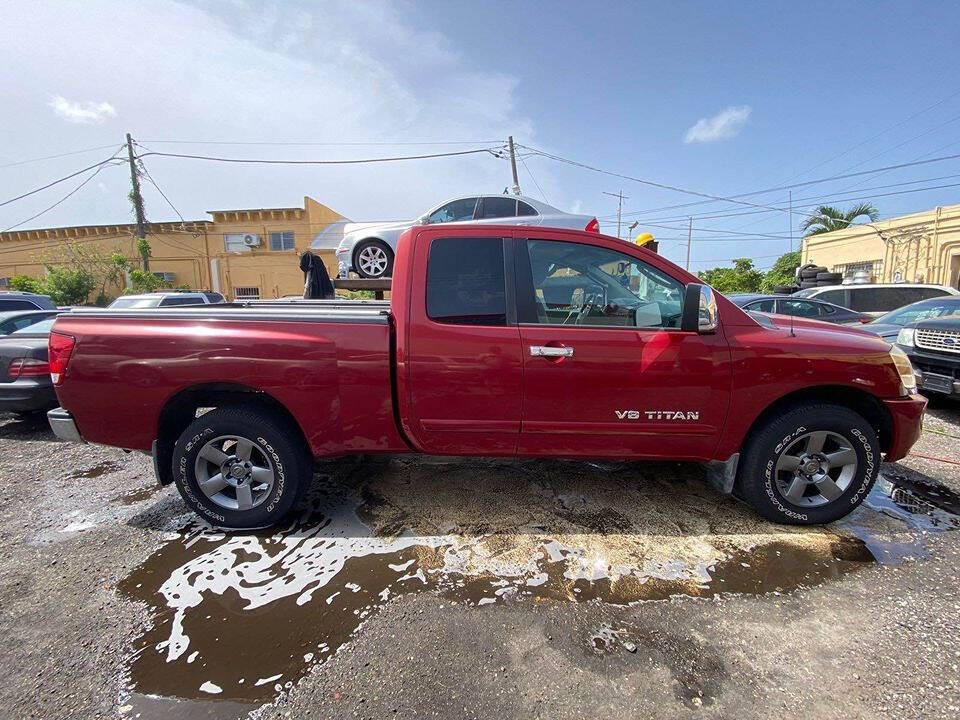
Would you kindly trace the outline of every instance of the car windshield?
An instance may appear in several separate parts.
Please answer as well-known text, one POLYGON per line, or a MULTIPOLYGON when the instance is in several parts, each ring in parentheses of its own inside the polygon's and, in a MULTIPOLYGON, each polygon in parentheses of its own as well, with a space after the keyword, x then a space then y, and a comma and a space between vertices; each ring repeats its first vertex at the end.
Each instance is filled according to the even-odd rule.
POLYGON ((159 306, 162 299, 161 295, 154 297, 141 298, 135 297, 119 297, 108 307, 113 308, 146 308, 159 306))
POLYGON ((872 324, 887 324, 901 326, 927 319, 948 316, 960 316, 960 302, 924 301, 894 310, 875 319, 872 324))
POLYGON ((57 318, 53 316, 14 331, 10 335, 16 335, 20 334, 27 335, 47 335, 49 334, 53 324, 57 318))

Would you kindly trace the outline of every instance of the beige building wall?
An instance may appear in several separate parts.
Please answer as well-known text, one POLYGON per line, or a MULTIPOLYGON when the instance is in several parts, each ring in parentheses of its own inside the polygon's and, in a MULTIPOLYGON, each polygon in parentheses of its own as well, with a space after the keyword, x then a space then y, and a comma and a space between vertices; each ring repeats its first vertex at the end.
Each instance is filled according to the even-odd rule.
MULTIPOLYGON (((331 223, 345 218, 309 197, 304 197, 304 207, 209 211, 212 220, 148 224, 147 235, 151 248, 150 271, 171 273, 174 286, 216 290, 233 300, 239 292, 247 297, 255 292, 263 299, 303 293, 303 277, 299 267, 299 256, 310 248, 313 238, 331 223), (242 244, 243 236, 259 237, 261 244, 252 248, 242 244), (275 250, 278 245, 288 246, 292 235, 293 247, 275 250)), ((45 260, 68 265, 75 254, 94 253, 105 256, 118 251, 135 263, 138 259, 134 224, 120 224, 0 232, 0 285, 16 274, 43 277, 45 260)), ((336 275, 337 265, 334 250, 312 250, 323 259, 332 278, 336 275)), ((112 297, 123 293, 121 284, 106 288, 106 293, 112 297)))
POLYGON ((857 223, 843 230, 804 237, 802 251, 802 263, 812 262, 828 267, 832 271, 852 275, 856 270, 865 269, 870 271, 873 282, 918 282, 940 284, 960 288, 960 205, 938 207, 929 211, 889 219, 867 224, 857 223))

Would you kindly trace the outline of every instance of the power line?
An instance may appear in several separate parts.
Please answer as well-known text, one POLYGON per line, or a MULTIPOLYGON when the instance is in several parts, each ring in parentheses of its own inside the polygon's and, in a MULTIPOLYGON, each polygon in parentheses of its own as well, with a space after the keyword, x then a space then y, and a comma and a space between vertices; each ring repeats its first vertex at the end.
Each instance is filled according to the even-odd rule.
POLYGON ((0 169, 22 165, 40 161, 54 159, 106 149, 114 148, 115 144, 110 144, 73 151, 18 161, 0 165, 0 169))
POLYGON ((232 158, 151 151, 144 153, 138 157, 156 156, 230 163, 253 164, 300 165, 343 165, 377 163, 416 160, 447 157, 462 156, 481 153, 489 153, 497 157, 496 152, 505 149, 501 146, 490 148, 481 148, 468 150, 408 156, 338 160, 289 160, 238 158, 232 158))
POLYGON ((538 190, 545 203, 550 204, 544 192, 534 176, 530 170, 522 156, 518 156, 518 158, 531 179, 538 190))
POLYGON ((441 146, 464 145, 481 145, 501 143, 501 140, 441 141, 367 141, 345 142, 299 141, 212 141, 172 140, 148 140, 142 141, 154 144, 214 145, 235 146, 329 146, 333 147, 374 146, 441 146))
POLYGON ((42 191, 100 166, 104 165, 113 161, 115 155, 104 160, 65 176, 39 187, 15 197, 9 199, 0 203, 0 207, 7 205, 11 203, 42 191))
POLYGON ((90 176, 85 179, 72 190, 60 199, 45 209, 26 219, 12 226, 6 228, 1 232, 8 232, 25 224, 45 214, 60 205, 68 199, 96 177, 108 165, 104 164, 99 166, 90 176))

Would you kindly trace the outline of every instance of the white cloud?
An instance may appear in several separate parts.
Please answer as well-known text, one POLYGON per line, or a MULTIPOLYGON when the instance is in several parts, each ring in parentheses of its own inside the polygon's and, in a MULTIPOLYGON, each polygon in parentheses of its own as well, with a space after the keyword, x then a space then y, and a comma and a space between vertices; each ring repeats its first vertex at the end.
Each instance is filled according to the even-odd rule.
POLYGON ((751 106, 729 106, 711 118, 702 118, 686 132, 684 143, 702 142, 711 142, 731 138, 737 135, 745 124, 752 111, 751 106))
POLYGON ((60 95, 53 96, 48 104, 56 114, 69 122, 81 124, 96 124, 101 123, 106 119, 117 115, 115 108, 109 102, 73 102, 60 95))
MULTIPOLYGON (((533 124, 518 108, 518 77, 477 63, 461 51, 441 29, 426 29, 414 5, 379 0, 359 3, 352 0, 261 2, 226 0, 128 2, 105 0, 66 3, 38 1, 5 14, 4 25, 11 42, 0 44, 0 84, 5 93, 4 133, 18 139, 18 149, 0 150, 0 162, 113 143, 119 148, 127 131, 151 150, 250 158, 331 159, 404 155, 469 149, 476 145, 331 146, 151 144, 150 140, 335 143, 506 140, 508 134, 537 145, 533 124), (52 88, 86 111, 87 106, 70 100, 107 100, 122 113, 123 127, 66 122, 45 105, 51 100, 43 88, 52 88), (32 49, 41 39, 46 50, 38 54, 32 49)), ((409 219, 448 197, 478 192, 499 192, 510 183, 510 163, 484 153, 459 157, 371 165, 329 166, 236 165, 153 157, 143 159, 155 180, 184 217, 202 219, 210 208, 283 207, 298 205, 306 194, 355 220, 409 219)), ((119 222, 129 218, 122 167, 108 168, 100 176, 113 193, 82 191, 31 225, 47 226, 119 222)), ((23 173, 0 175, 0 200, 110 155, 104 149, 87 157, 74 156, 23 166, 23 173)), ((48 207, 52 199, 41 195, 0 209, 0 228, 48 207)), ((148 219, 165 220, 174 214, 149 184, 145 189, 148 219)), ((549 168, 533 170, 552 200, 549 168)))

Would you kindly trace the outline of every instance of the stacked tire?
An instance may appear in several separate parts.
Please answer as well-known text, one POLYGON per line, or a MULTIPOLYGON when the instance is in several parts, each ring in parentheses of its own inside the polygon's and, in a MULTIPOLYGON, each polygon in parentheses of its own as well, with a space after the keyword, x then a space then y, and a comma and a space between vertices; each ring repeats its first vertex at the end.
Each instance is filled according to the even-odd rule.
POLYGON ((842 273, 830 272, 827 267, 811 263, 800 267, 797 271, 797 277, 799 288, 802 289, 830 286, 842 283, 842 273))

